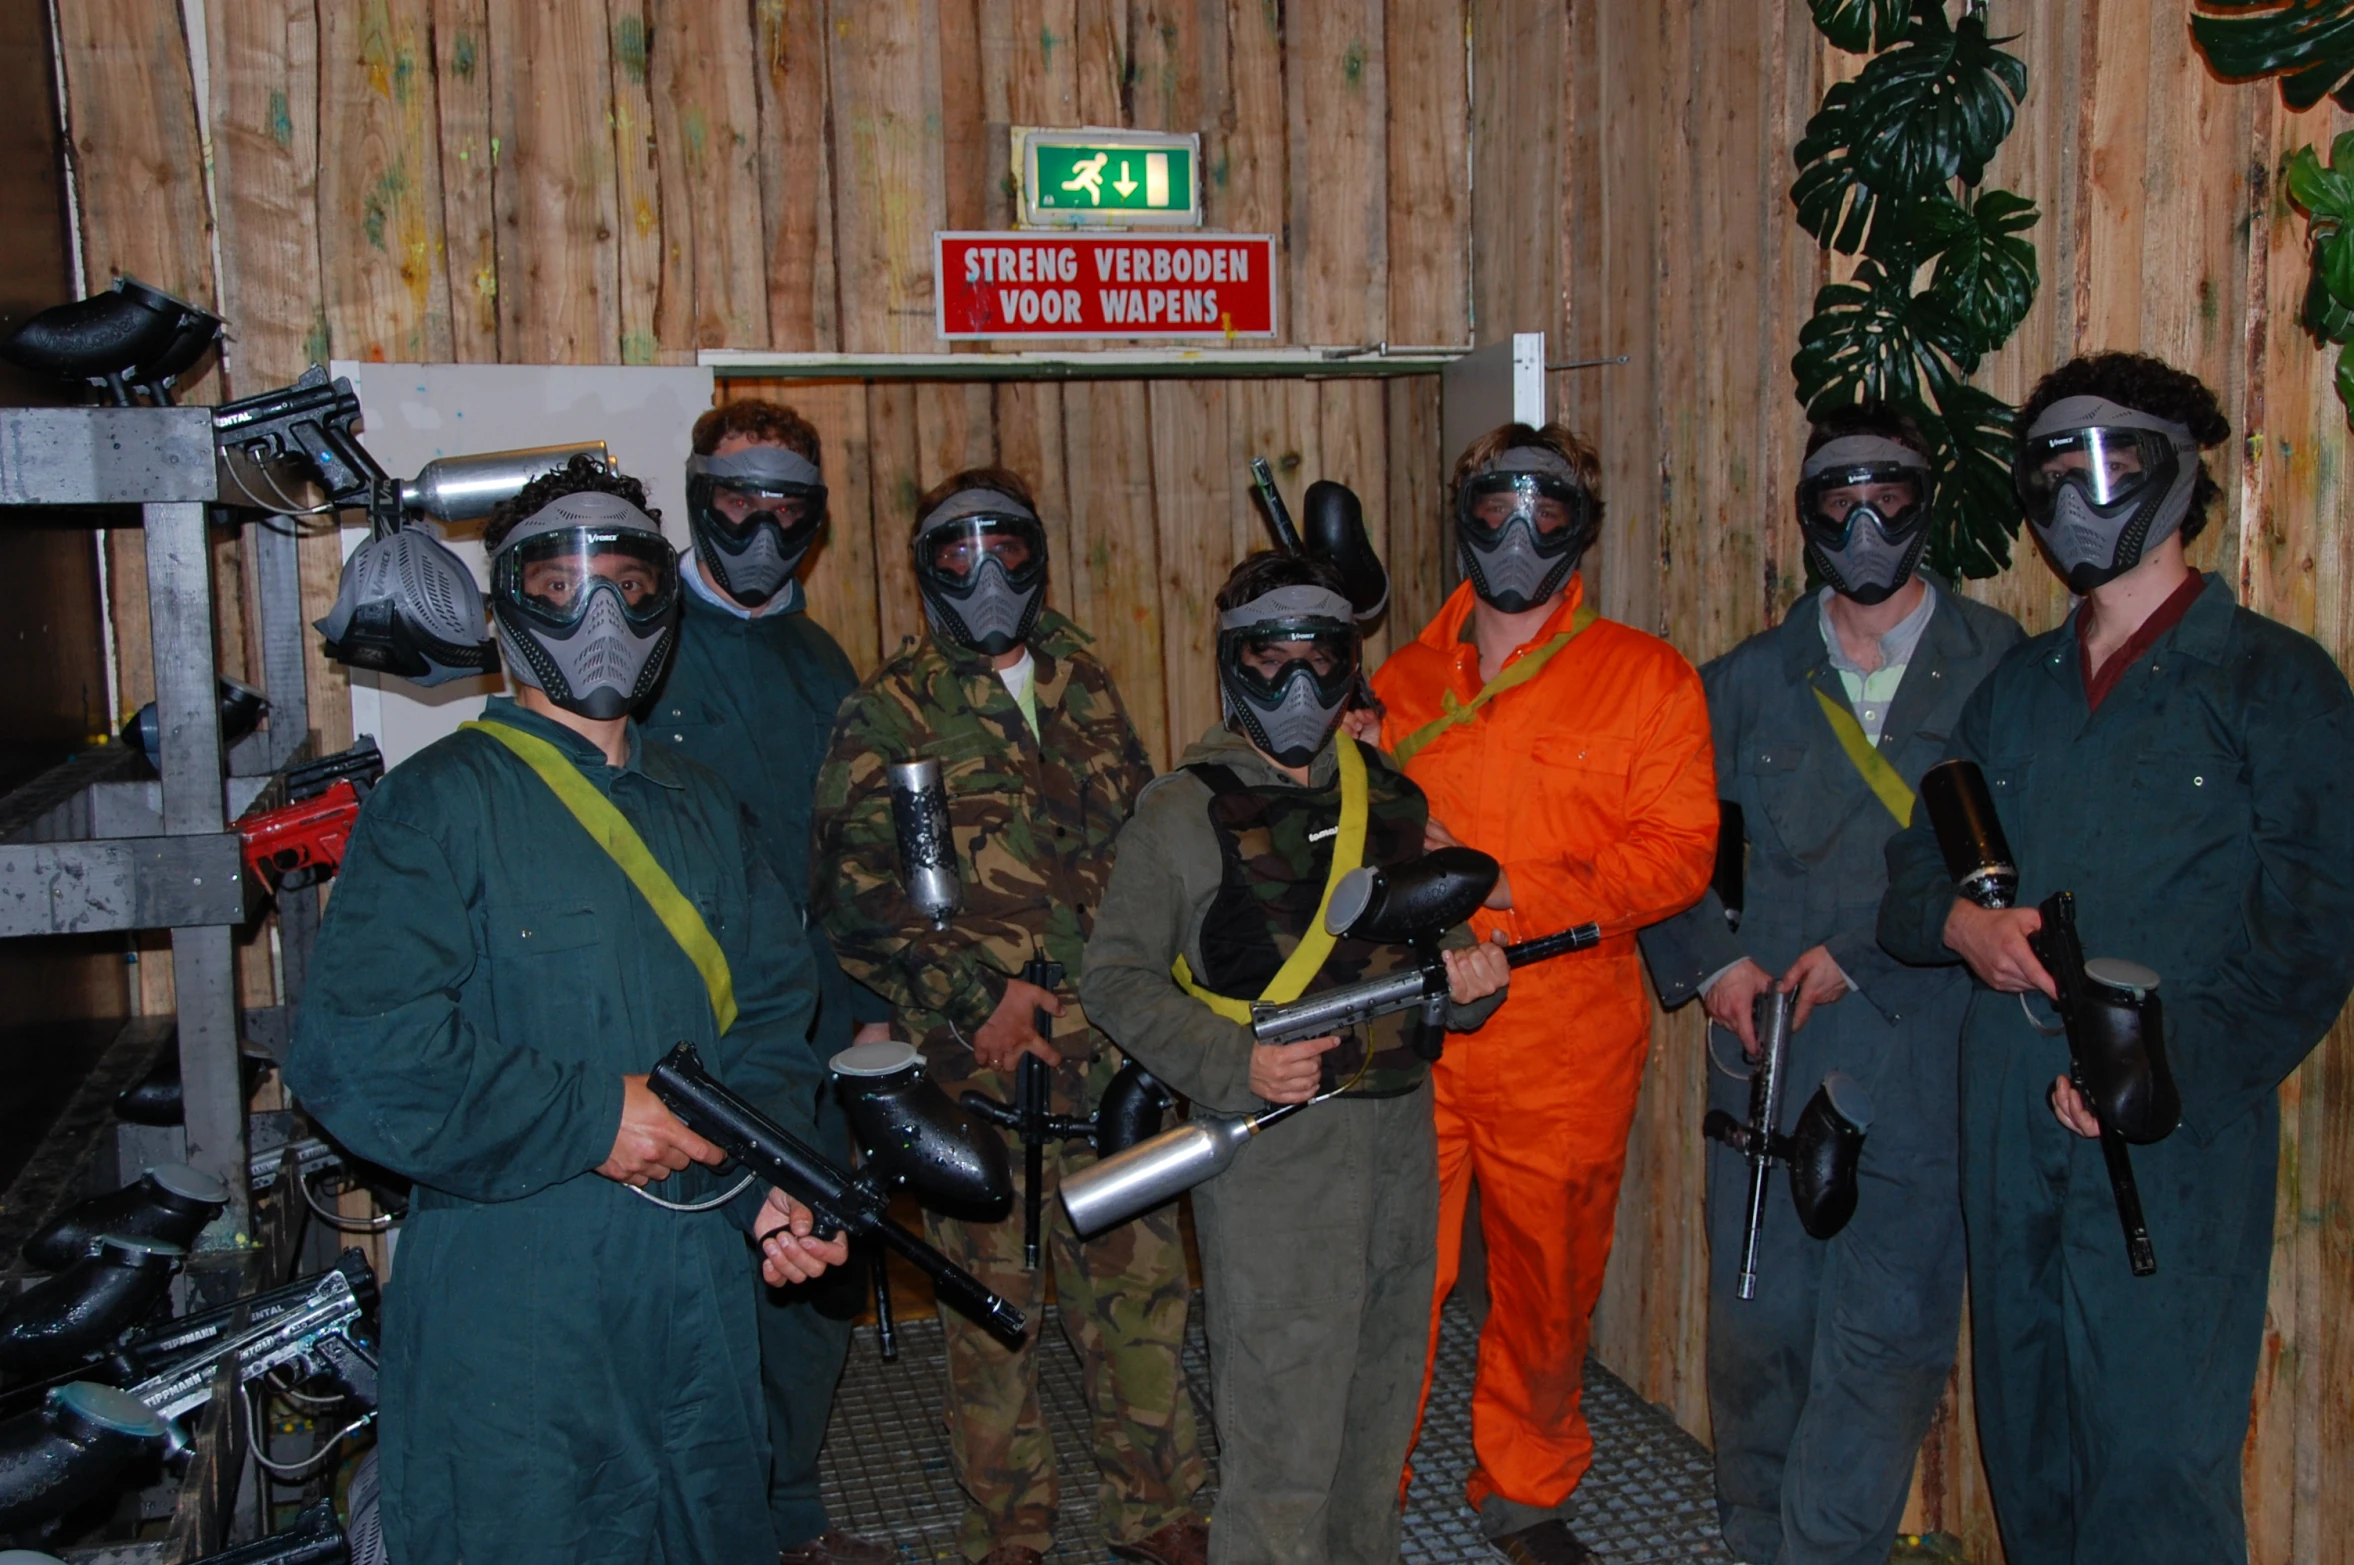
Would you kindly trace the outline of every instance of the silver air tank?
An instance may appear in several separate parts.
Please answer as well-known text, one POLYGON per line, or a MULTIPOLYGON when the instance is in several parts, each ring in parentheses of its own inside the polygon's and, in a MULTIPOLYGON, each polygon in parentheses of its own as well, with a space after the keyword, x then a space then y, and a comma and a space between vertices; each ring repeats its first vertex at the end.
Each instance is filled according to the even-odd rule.
POLYGON ((563 468, 575 455, 586 455, 609 469, 612 463, 604 440, 437 458, 399 486, 402 511, 447 525, 483 520, 498 503, 512 497, 534 479, 563 468))
POLYGON ((911 905, 938 929, 945 929, 950 917, 960 908, 962 891, 948 819, 946 795, 940 765, 936 760, 920 760, 888 766, 892 808, 905 890, 911 905))

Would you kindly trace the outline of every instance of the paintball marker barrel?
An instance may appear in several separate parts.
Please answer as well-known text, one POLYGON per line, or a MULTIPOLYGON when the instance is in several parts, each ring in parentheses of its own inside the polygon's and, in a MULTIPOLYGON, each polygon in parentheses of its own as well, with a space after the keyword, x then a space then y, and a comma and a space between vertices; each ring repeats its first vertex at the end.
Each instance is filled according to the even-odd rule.
MULTIPOLYGON (((1330 990, 1283 1005, 1253 1004, 1253 1039, 1260 1044, 1282 1044, 1341 1033, 1382 1017, 1418 1007, 1429 999, 1446 995, 1447 982, 1444 964, 1435 952, 1421 965, 1330 990)), ((1590 923, 1505 947, 1506 961, 1515 968, 1594 946, 1603 938, 1599 924, 1590 923)))
POLYGON ((923 1240, 888 1219, 886 1194, 875 1183, 854 1178, 711 1077, 692 1044, 681 1042, 670 1051, 649 1075, 649 1088, 688 1127, 720 1148, 729 1158, 809 1208, 815 1217, 814 1233, 822 1240, 842 1231, 875 1238, 923 1270, 932 1281, 937 1296, 1014 1346, 1022 1342, 1028 1324, 1023 1313, 923 1240))
POLYGON ((1752 1078, 1751 1091, 1745 1226, 1736 1294, 1743 1300, 1754 1299, 1757 1283, 1757 1249, 1773 1162, 1772 1141, 1779 1125, 1786 1070, 1793 995, 1771 988, 1755 997, 1753 1020, 1760 1056, 1752 1078))
POLYGON ((1298 558, 1305 553, 1303 542, 1272 475, 1271 468, 1263 457, 1253 456, 1248 463, 1255 490, 1265 508, 1267 519, 1280 551, 1287 556, 1298 558))

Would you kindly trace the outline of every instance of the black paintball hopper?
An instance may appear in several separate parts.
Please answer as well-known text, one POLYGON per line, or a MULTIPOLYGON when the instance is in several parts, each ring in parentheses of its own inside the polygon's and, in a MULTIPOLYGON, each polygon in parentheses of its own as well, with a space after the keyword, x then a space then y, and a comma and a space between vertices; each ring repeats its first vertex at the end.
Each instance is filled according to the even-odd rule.
POLYGON ((844 1049, 828 1062, 866 1164, 889 1183, 904 1185, 925 1205, 967 1220, 998 1221, 1011 1212, 1014 1192, 1010 1163, 1001 1139, 931 1080, 920 1052, 902 1041, 885 1040, 844 1049))
POLYGON ((1166 1114, 1174 1107, 1174 1095, 1138 1062, 1130 1059, 1116 1072, 1097 1105, 1093 1143, 1098 1158, 1111 1157, 1161 1132, 1166 1114))
POLYGON ((1343 484, 1320 479, 1309 486, 1303 498, 1304 530, 1303 544, 1308 557, 1327 561, 1340 573, 1356 619, 1361 623, 1376 619, 1387 605, 1391 588, 1388 573, 1372 546, 1364 524, 1362 505, 1357 495, 1343 484))
MULTIPOLYGON (((185 1122, 180 1061, 176 1050, 167 1050, 145 1077, 116 1096, 114 1107, 117 1117, 129 1123, 160 1127, 180 1126, 185 1122)), ((242 1097, 249 1099, 272 1062, 257 1054, 240 1054, 242 1097)))
POLYGON ((1325 915, 1326 928, 1333 933, 1371 942, 1419 945, 1434 942, 1449 929, 1469 918, 1492 892, 1501 872, 1497 859, 1476 850, 1458 846, 1437 849, 1403 865, 1381 868, 1365 865, 1349 872, 1335 888, 1325 915))
POLYGON ((2148 1145, 2165 1139, 2181 1123, 2181 1097, 2166 1058, 2158 973, 2138 964, 2115 958, 2092 958, 2083 965, 2088 988, 2074 1039, 2077 1068, 2098 1118, 2131 1144, 2148 1145))
MULTIPOLYGON (((255 731, 270 705, 263 691, 226 676, 217 677, 221 742, 225 748, 255 731)), ((149 701, 124 723, 119 735, 122 742, 143 752, 150 765, 160 770, 160 746, 157 703, 149 701)))
POLYGON ((1871 1099, 1861 1083, 1841 1072, 1831 1072, 1806 1105, 1789 1135, 1787 1153, 1792 1199, 1803 1228, 1813 1239, 1828 1240, 1844 1229, 1856 1210, 1858 1195, 1857 1174, 1861 1151, 1873 1116, 1871 1099))
POLYGON ((0 1375, 34 1379, 68 1370, 101 1352, 157 1308, 187 1256, 184 1247, 161 1240, 106 1233, 100 1237, 86 1256, 22 1292, 0 1312, 0 1375))
POLYGON ((184 1164, 161 1164, 145 1169, 140 1178, 116 1190, 89 1197, 50 1220, 24 1245, 23 1259, 42 1271, 59 1271, 91 1255, 106 1233, 157 1240, 187 1248, 192 1245, 203 1228, 225 1210, 230 1194, 223 1182, 184 1164))
POLYGON ((50 1393, 41 1408, 0 1422, 0 1538, 61 1516, 104 1491, 143 1453, 160 1448, 169 1433, 163 1420, 128 1392, 93 1382, 74 1382, 50 1393))
POLYGON ((111 290, 47 309, 32 317, 0 344, 0 357, 25 369, 91 384, 117 406, 135 406, 135 392, 156 406, 170 405, 172 385, 202 360, 220 339, 224 323, 215 313, 125 276, 118 276, 111 290))

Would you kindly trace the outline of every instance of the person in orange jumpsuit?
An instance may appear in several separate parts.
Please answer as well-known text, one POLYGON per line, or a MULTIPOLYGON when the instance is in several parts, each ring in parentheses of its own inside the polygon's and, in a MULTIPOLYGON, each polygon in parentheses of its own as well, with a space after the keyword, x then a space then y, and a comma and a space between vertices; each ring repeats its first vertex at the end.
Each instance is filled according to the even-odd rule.
POLYGON ((1591 1463, 1592 1441, 1580 1409, 1583 1357, 1612 1239, 1615 1209, 1650 1030, 1650 1004, 1633 930, 1679 912, 1700 898, 1712 871, 1718 816, 1708 712, 1696 670, 1665 641, 1595 615, 1576 567, 1598 532, 1602 511, 1595 454, 1565 427, 1509 424, 1474 441, 1454 468, 1455 527, 1467 578, 1420 637, 1391 656, 1376 675, 1384 742, 1430 799, 1433 846, 1457 840, 1498 857, 1506 872, 1474 927, 1485 938, 1526 939, 1594 919, 1611 935, 1595 949, 1517 970, 1506 1002, 1478 1033, 1453 1042, 1433 1072, 1441 1198, 1429 1368, 1438 1350, 1437 1310, 1456 1280, 1469 1188, 1478 1180, 1491 1305, 1480 1342, 1473 1405, 1475 1464, 1466 1492, 1487 1536, 1508 1559, 1539 1565, 1589 1558, 1556 1514, 1591 1463))

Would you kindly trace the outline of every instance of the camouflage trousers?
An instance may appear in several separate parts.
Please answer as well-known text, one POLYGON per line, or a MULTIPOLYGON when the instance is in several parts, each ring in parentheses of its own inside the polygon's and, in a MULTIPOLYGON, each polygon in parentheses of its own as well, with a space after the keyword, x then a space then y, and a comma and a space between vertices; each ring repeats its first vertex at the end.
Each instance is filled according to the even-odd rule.
MULTIPOLYGON (((1182 1237, 1174 1208, 1165 1209, 1084 1242, 1076 1236, 1056 1195, 1061 1175, 1091 1165, 1094 1153, 1082 1142, 1047 1147, 1043 1161, 1042 1265, 1051 1268, 1063 1335, 1079 1360, 1100 1484, 1098 1508, 1109 1542, 1133 1542, 1193 1513, 1193 1498, 1206 1476, 1180 1356, 1190 1301, 1182 1237)), ((1022 1147, 1007 1133, 1018 1197, 1008 1221, 971 1225, 926 1212, 925 1231, 933 1244, 1028 1314, 1034 1327, 1022 1350, 1010 1350, 958 1312, 942 1309, 948 1368, 944 1412, 954 1470, 968 1501, 958 1540, 967 1559, 979 1560, 1000 1543, 1051 1550, 1059 1498, 1052 1437, 1042 1417, 1037 1388, 1045 1280, 1023 1266, 1022 1147)), ((1108 1050, 1097 1062, 1065 1061, 1053 1076, 1053 1112, 1076 1115, 1093 1104, 1119 1062, 1108 1050)), ((973 1088, 1011 1102, 1012 1074, 974 1069, 948 1089, 973 1088)))

